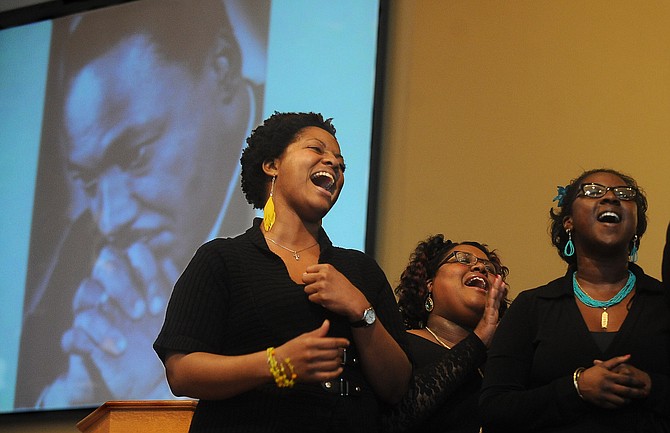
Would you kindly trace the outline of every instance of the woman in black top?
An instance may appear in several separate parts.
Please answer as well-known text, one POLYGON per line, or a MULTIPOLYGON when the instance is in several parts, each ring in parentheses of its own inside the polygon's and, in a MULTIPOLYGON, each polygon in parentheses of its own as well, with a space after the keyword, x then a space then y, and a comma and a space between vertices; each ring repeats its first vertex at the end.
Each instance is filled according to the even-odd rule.
POLYGON ((396 289, 398 300, 408 331, 410 354, 415 367, 415 372, 408 395, 383 417, 384 432, 452 432, 475 433, 480 431, 481 422, 478 415, 477 405, 486 353, 498 323, 507 306, 505 295, 508 290, 504 281, 509 269, 501 264, 498 254, 477 242, 452 242, 440 234, 420 242, 413 253, 396 289))
POLYGON ((560 255, 569 265, 564 276, 536 289, 521 292, 515 299, 500 324, 490 349, 480 401, 480 408, 486 432, 670 432, 669 354, 670 314, 660 282, 649 276, 635 263, 641 239, 647 228, 647 199, 632 178, 609 168, 586 171, 564 188, 559 188, 558 207, 550 211, 552 222, 552 240, 560 255))
POLYGON ((214 239, 201 247, 177 282, 167 310, 165 322, 154 346, 165 365, 168 381, 175 394, 200 399, 191 424, 191 432, 368 432, 377 430, 379 403, 396 403, 406 391, 411 372, 410 362, 398 342, 404 338, 403 326, 391 288, 376 261, 361 252, 334 247, 321 227, 321 220, 334 205, 343 186, 345 165, 332 123, 316 113, 275 113, 252 133, 242 157, 242 189, 254 208, 264 207, 264 220, 256 219, 248 232, 231 239, 214 239))

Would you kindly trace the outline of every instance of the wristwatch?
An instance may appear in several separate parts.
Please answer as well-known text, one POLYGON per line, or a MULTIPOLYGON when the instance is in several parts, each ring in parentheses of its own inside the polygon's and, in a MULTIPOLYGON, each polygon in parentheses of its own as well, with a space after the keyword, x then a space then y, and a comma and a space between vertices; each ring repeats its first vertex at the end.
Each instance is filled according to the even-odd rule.
POLYGON ((362 327, 368 327, 372 325, 376 320, 376 314, 374 309, 371 305, 370 307, 364 310, 361 320, 350 323, 350 326, 355 328, 362 327))

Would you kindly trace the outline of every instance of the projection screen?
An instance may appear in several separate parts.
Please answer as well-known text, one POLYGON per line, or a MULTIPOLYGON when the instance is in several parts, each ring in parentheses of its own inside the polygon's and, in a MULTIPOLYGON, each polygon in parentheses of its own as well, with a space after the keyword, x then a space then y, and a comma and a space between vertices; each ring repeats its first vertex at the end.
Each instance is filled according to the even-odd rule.
POLYGON ((365 246, 373 151, 373 124, 379 41, 380 5, 378 0, 138 0, 3 29, 0 33, 0 198, 4 204, 0 217, 0 413, 91 407, 109 400, 173 398, 165 382, 163 368, 151 347, 159 329, 172 286, 199 244, 217 236, 233 236, 247 229, 256 213, 245 201, 239 186, 239 158, 246 137, 259 122, 275 111, 316 111, 332 118, 347 166, 345 187, 338 202, 323 224, 335 245, 363 250, 365 246))

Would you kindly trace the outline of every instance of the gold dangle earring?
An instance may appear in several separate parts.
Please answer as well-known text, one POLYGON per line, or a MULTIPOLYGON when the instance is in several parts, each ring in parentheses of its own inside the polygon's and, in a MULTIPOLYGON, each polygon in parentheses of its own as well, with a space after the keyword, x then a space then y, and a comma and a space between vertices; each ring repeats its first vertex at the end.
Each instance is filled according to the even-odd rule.
POLYGON ((273 199, 273 195, 275 183, 276 175, 272 177, 271 189, 269 197, 263 209, 264 214, 263 219, 263 223, 265 231, 269 232, 273 226, 275 222, 276 217, 273 199))

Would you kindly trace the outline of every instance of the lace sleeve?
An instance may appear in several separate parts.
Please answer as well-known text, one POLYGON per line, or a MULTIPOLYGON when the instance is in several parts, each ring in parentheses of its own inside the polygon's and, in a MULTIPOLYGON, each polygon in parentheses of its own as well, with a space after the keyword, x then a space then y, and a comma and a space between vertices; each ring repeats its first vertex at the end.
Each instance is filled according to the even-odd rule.
POLYGON ((435 362, 415 372, 413 376, 407 393, 400 402, 386 410, 382 416, 382 431, 391 433, 404 432, 420 423, 434 413, 463 382, 469 374, 483 364, 486 358, 486 347, 475 334, 470 334, 435 362))

